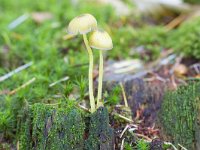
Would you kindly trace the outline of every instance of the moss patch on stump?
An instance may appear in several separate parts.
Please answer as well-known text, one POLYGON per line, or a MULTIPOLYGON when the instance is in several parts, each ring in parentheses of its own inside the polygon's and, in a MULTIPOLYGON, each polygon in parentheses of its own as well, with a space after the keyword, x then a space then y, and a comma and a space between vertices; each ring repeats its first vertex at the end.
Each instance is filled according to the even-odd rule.
POLYGON ((199 139, 200 127, 199 121, 200 105, 200 84, 199 82, 197 83, 193 83, 189 85, 180 87, 179 89, 175 91, 167 92, 165 95, 160 114, 160 119, 162 124, 164 128, 164 132, 169 136, 170 136, 172 141, 176 144, 180 143, 189 149, 195 149, 195 148, 199 149, 200 147, 197 148, 198 144, 200 143, 199 139))
POLYGON ((34 105, 30 107, 28 114, 29 115, 25 115, 26 121, 22 123, 20 132, 19 133, 19 137, 20 149, 25 150, 31 149, 35 149, 46 150, 46 149, 53 150, 57 150, 72 149, 79 150, 83 149, 84 145, 84 137, 83 139, 84 134, 85 124, 82 118, 81 113, 80 111, 73 107, 71 108, 55 108, 51 106, 48 106, 44 104, 34 104, 34 105))

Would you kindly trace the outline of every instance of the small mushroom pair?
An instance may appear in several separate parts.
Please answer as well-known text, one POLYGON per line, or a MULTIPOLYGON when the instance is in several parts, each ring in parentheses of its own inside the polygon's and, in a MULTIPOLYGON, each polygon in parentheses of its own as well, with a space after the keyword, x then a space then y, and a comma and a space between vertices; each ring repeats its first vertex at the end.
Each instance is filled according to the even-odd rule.
POLYGON ((96 111, 95 102, 93 90, 93 53, 91 48, 98 49, 99 51, 99 82, 98 86, 97 103, 97 109, 101 104, 102 96, 102 92, 103 72, 103 51, 106 50, 111 50, 113 47, 112 40, 108 33, 105 31, 97 28, 97 22, 95 18, 95 17, 90 14, 83 14, 79 16, 78 16, 71 20, 71 21, 68 26, 68 33, 74 35, 81 34, 83 35, 83 39, 88 52, 89 58, 89 72, 88 76, 89 80, 89 95, 91 111, 92 112, 96 111), (87 33, 90 33, 88 32, 92 32, 89 38, 89 42, 87 38, 87 33))

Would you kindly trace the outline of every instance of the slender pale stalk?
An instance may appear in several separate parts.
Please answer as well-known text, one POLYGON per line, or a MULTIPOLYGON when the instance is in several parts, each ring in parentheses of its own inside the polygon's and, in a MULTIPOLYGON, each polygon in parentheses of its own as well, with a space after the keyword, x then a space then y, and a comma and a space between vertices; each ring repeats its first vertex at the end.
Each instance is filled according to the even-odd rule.
POLYGON ((89 45, 88 42, 88 40, 86 34, 83 34, 84 43, 85 43, 88 53, 89 57, 89 72, 88 76, 89 80, 89 96, 90 102, 91 112, 93 113, 95 110, 95 103, 93 91, 93 55, 92 50, 89 45))
POLYGON ((100 49, 99 51, 99 77, 98 82, 99 80, 98 84, 98 88, 97 103, 97 107, 99 107, 101 102, 100 102, 102 99, 102 89, 103 75, 103 53, 100 49))

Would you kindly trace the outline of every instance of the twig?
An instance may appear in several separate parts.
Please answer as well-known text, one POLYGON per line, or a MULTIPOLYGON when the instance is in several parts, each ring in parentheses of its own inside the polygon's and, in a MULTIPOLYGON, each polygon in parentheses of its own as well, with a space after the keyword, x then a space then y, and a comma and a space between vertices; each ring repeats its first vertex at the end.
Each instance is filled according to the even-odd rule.
POLYGON ((122 141, 121 145, 120 150, 123 150, 124 149, 124 145, 125 137, 122 141))
POLYGON ((17 150, 20 150, 19 144, 20 145, 19 141, 17 141, 17 145, 16 146, 17 150))
POLYGON ((148 142, 152 142, 152 139, 142 134, 135 133, 136 136, 146 139, 148 142))
POLYGON ((29 63, 21 66, 12 71, 7 74, 4 75, 0 77, 0 82, 1 82, 9 78, 15 74, 29 67, 33 64, 33 62, 29 62, 29 63))
POLYGON ((26 20, 30 17, 30 15, 26 13, 27 14, 24 14, 19 17, 10 23, 8 26, 9 29, 14 29, 15 28, 26 20))
POLYGON ((122 91, 124 101, 125 107, 129 107, 128 104, 126 95, 123 84, 120 82, 120 84, 122 91))
POLYGON ((186 81, 179 78, 177 80, 184 85, 188 85, 188 83, 186 81))
POLYGON ((151 82, 155 80, 158 80, 165 83, 166 81, 166 80, 157 74, 155 73, 149 72, 154 76, 149 78, 144 78, 144 81, 151 82))
POLYGON ((185 15, 181 15, 179 16, 173 20, 168 24, 166 25, 167 31, 169 31, 176 27, 183 22, 186 18, 186 16, 185 15))
POLYGON ((89 109, 79 104, 78 106, 85 111, 90 112, 89 109))
POLYGON ((128 131, 133 133, 134 131, 138 130, 138 129, 137 125, 136 127, 133 127, 128 130, 128 131))
POLYGON ((188 150, 180 144, 177 145, 179 146, 184 150, 188 150))
POLYGON ((175 76, 173 74, 171 77, 171 82, 174 88, 177 89, 177 85, 175 80, 175 76))
POLYGON ((8 93, 8 95, 12 95, 19 91, 20 90, 24 88, 34 82, 36 78, 35 77, 33 78, 19 87, 15 89, 8 93))
POLYGON ((123 135, 129 127, 129 125, 126 125, 126 126, 122 132, 120 136, 121 139, 123 135))
POLYGON ((124 105, 116 104, 115 107, 118 108, 124 108, 124 105))
POLYGON ((164 142, 164 144, 172 146, 172 147, 174 150, 178 150, 172 143, 168 142, 164 142))
POLYGON ((133 123, 133 120, 130 119, 126 117, 116 113, 113 114, 123 119, 128 122, 133 123))
POLYGON ((67 76, 57 81, 50 84, 49 87, 52 87, 57 84, 64 81, 66 81, 70 78, 67 76))

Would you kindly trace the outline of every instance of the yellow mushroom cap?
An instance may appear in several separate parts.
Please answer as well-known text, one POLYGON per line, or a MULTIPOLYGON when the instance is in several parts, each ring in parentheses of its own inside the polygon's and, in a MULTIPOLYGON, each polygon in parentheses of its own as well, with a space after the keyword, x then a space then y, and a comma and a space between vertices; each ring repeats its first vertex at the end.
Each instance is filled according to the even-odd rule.
POLYGON ((95 18, 95 17, 90 14, 83 14, 79 16, 78 16, 71 20, 68 26, 68 29, 67 30, 69 34, 71 34, 76 35, 80 33, 81 34, 85 34, 92 31, 93 29, 94 31, 97 27, 97 22, 95 18))
POLYGON ((112 40, 110 36, 106 31, 98 29, 98 30, 93 31, 90 36, 89 39, 89 44, 92 48, 102 50, 110 50, 114 47, 113 46, 112 40))

